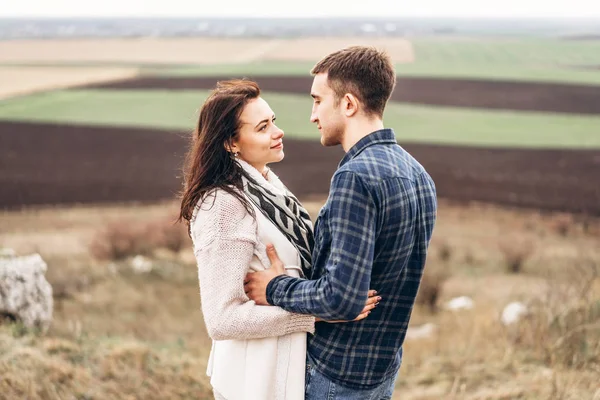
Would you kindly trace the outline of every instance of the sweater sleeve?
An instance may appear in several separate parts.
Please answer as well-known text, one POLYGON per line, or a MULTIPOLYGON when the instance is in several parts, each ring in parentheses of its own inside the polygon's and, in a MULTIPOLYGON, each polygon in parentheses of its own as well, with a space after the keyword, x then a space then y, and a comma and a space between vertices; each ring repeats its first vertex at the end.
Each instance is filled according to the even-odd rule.
POLYGON ((257 227, 255 219, 247 211, 242 203, 232 195, 222 190, 207 198, 199 208, 191 224, 191 231, 197 261, 202 311, 209 336, 215 340, 231 340, 254 339, 280 336, 295 332, 314 332, 314 316, 291 313, 278 307, 257 305, 245 295, 243 282, 254 254, 255 245, 257 241, 257 227))

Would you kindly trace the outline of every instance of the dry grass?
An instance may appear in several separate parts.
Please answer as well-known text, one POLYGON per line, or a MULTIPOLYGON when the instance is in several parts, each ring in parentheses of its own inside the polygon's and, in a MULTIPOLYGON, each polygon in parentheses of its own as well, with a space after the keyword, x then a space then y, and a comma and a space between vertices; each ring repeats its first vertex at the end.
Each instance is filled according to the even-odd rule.
MULTIPOLYGON (((453 399, 574 399, 592 398, 598 388, 597 379, 600 368, 600 345, 597 339, 600 332, 599 320, 600 282, 595 277, 595 289, 590 288, 586 296, 579 295, 581 280, 561 281, 562 292, 556 290, 557 280, 553 278, 521 281, 523 276, 487 278, 471 285, 461 285, 457 280, 466 280, 462 277, 453 278, 445 294, 446 298, 469 292, 475 299, 476 308, 458 313, 446 311, 432 317, 418 307, 412 324, 433 322, 439 327, 434 337, 407 342, 398 393, 406 394, 397 398, 424 399, 448 398, 453 399), (499 320, 499 312, 513 298, 525 300, 531 305, 529 315, 515 326, 504 327, 499 320), (513 295, 504 297, 501 301, 495 300, 499 293, 492 293, 498 285, 514 287, 513 295), (567 297, 572 307, 556 307, 565 292, 572 293, 567 297)), ((593 277, 590 270, 584 276, 593 277)))
MULTIPOLYGON (((591 399, 599 395, 597 381, 600 370, 597 326, 600 282, 596 272, 600 255, 596 233, 599 220, 574 218, 566 236, 552 228, 556 217, 531 212, 510 210, 488 206, 457 207, 442 202, 427 272, 447 271, 447 279, 439 279, 435 304, 439 305, 457 296, 471 296, 476 307, 458 312, 442 310, 432 314, 428 305, 416 305, 410 325, 433 323, 437 328, 431 338, 407 340, 402 368, 395 395, 398 399, 591 399), (525 268, 519 275, 507 272, 505 255, 497 244, 509 237, 532 244, 525 268), (516 326, 504 327, 498 319, 503 308, 512 301, 522 301, 530 307, 530 314, 516 326), (447 258, 442 250, 446 245, 450 250, 447 258)), ((39 250, 50 266, 47 276, 53 286, 66 288, 55 310, 53 325, 45 336, 37 336, 16 325, 0 326, 0 398, 62 399, 67 398, 209 398, 209 385, 204 373, 210 344, 200 312, 196 269, 191 249, 156 252, 152 259, 153 267, 149 273, 135 273, 128 261, 96 262, 86 251, 91 240, 107 221, 119 219, 141 223, 170 219, 175 205, 170 203, 151 206, 84 207, 0 213, 0 243, 22 253, 39 250)), ((305 203, 314 217, 321 202, 305 203)), ((422 289, 430 282, 429 274, 423 282, 422 289)))
POLYGON ((46 259, 49 266, 48 279, 54 287, 62 287, 68 295, 54 294, 61 297, 55 309, 53 324, 46 335, 41 336, 25 331, 18 323, 0 327, 0 399, 50 399, 79 398, 102 399, 106 398, 157 399, 210 399, 211 393, 207 378, 204 373, 210 344, 199 309, 198 283, 195 265, 185 255, 170 253, 161 253, 153 259, 153 269, 145 274, 135 273, 128 261, 114 262, 109 264, 96 262, 88 257, 60 257, 55 255, 46 259))
POLYGON ((590 364, 600 366, 600 296, 600 259, 583 256, 575 261, 568 272, 551 272, 547 278, 543 293, 532 300, 530 314, 514 334, 513 339, 515 343, 532 352, 547 364, 569 368, 584 369, 590 364))
POLYGON ((37 251, 47 257, 67 257, 71 259, 89 256, 89 246, 95 235, 110 221, 130 221, 134 224, 144 224, 150 221, 155 221, 171 217, 176 210, 177 204, 170 202, 163 202, 152 205, 141 206, 133 205, 125 206, 121 205, 103 206, 51 207, 26 209, 21 211, 5 212, 0 211, 0 242, 4 246, 15 249, 19 253, 24 254, 37 251))
POLYGON ((0 350, 3 356, 0 362, 0 399, 33 399, 56 400, 69 398, 86 399, 105 399, 109 398, 128 399, 211 399, 210 387, 198 371, 205 367, 198 357, 190 356, 184 347, 174 346, 163 348, 137 341, 92 340, 88 339, 77 340, 42 337, 16 337, 0 327, 0 350))

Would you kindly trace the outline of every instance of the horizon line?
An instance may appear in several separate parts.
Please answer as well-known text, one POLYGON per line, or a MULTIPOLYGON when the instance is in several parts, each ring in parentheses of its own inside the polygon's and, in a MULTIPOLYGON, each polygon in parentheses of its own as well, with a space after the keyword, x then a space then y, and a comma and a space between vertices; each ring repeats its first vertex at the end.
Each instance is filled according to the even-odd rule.
POLYGON ((67 15, 63 16, 51 15, 10 15, 4 16, 0 15, 0 20, 5 19, 42 19, 46 20, 57 19, 155 19, 159 20, 164 19, 204 19, 223 20, 240 19, 263 20, 294 19, 298 20, 309 19, 337 19, 370 20, 418 19, 437 20, 435 19, 456 20, 549 20, 555 21, 572 20, 600 20, 600 15, 588 16, 529 16, 519 15, 511 16, 503 15, 499 16, 477 15, 467 15, 459 16, 455 15, 441 16, 422 15, 402 16, 303 16, 238 16, 234 15, 222 16, 189 16, 177 15, 169 16, 147 15, 67 15))

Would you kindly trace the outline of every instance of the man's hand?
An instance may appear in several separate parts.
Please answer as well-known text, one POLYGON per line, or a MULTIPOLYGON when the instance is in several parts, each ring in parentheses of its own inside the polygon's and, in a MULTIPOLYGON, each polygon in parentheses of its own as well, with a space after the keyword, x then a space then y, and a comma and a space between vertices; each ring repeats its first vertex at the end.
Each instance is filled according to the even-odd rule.
POLYGON ((278 256, 274 246, 270 243, 267 247, 267 254, 271 263, 271 267, 264 271, 248 273, 244 281, 244 290, 247 296, 252 300, 254 300, 257 305, 269 305, 266 298, 266 289, 269 282, 277 276, 285 274, 285 268, 278 256))

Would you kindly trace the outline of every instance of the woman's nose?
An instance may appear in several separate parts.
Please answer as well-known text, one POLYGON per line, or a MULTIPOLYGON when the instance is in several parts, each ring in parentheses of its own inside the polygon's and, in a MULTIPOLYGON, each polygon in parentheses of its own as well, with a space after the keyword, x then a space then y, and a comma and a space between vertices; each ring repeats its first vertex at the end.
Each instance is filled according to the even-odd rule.
POLYGON ((278 139, 284 136, 284 131, 278 127, 277 127, 276 131, 273 136, 275 138, 273 139, 278 139))

